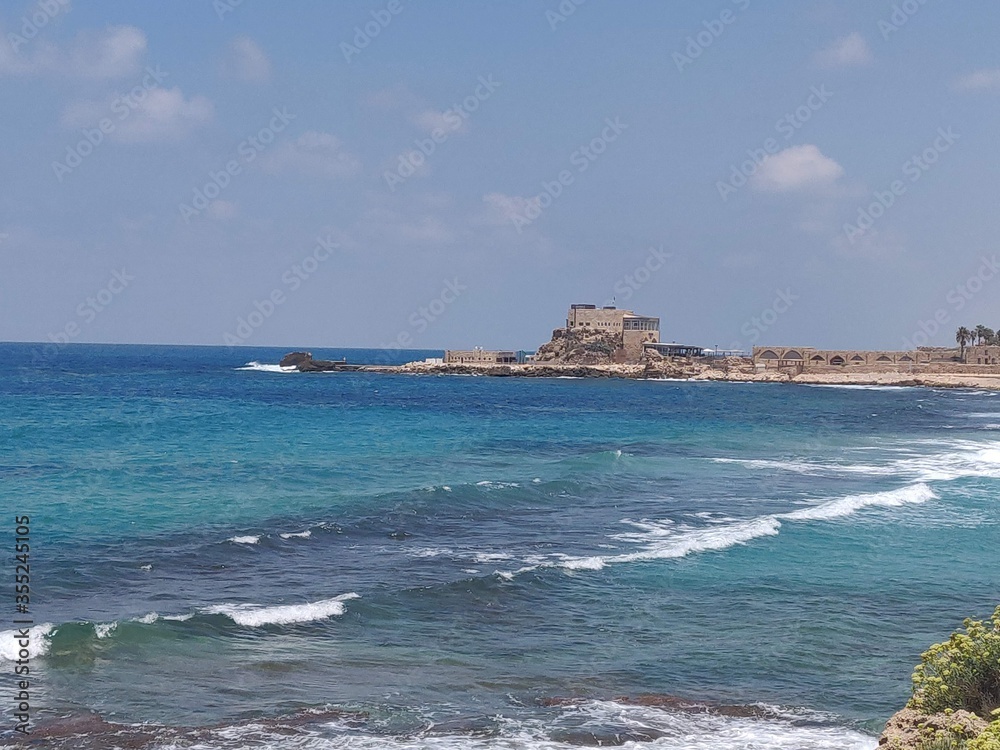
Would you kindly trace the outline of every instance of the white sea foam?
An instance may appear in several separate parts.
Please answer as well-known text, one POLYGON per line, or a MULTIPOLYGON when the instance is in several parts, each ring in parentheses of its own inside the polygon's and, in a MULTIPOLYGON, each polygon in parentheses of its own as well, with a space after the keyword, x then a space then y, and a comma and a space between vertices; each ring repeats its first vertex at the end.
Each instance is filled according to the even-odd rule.
POLYGON ((640 545, 635 551, 609 555, 576 556, 559 553, 543 558, 526 559, 524 567, 511 571, 496 571, 501 579, 510 580, 523 573, 543 568, 559 567, 569 571, 584 570, 599 570, 607 565, 681 558, 702 552, 721 551, 765 537, 779 535, 783 522, 828 521, 849 516, 869 507, 891 508, 927 502, 938 497, 927 484, 920 483, 897 489, 878 493, 851 495, 814 504, 798 510, 700 527, 679 525, 669 520, 657 521, 645 519, 638 521, 626 519, 621 522, 637 530, 610 535, 615 540, 640 545))
POLYGON ((661 737, 651 742, 628 741, 623 747, 640 749, 646 747, 676 750, 747 750, 752 747, 773 750, 875 750, 877 738, 830 722, 815 723, 778 716, 772 718, 732 717, 706 712, 672 711, 601 700, 564 708, 552 717, 523 720, 507 717, 496 717, 497 735, 482 737, 465 733, 451 734, 438 731, 400 737, 359 733, 354 725, 337 720, 325 724, 322 733, 290 738, 287 733, 271 730, 259 723, 213 730, 204 749, 246 747, 245 738, 253 738, 254 747, 261 740, 269 747, 293 747, 299 750, 336 750, 349 747, 358 750, 528 750, 579 750, 580 743, 555 738, 571 733, 594 732, 597 736, 630 732, 638 735, 655 733, 661 737))
POLYGON ((773 469, 811 475, 831 473, 840 473, 889 476, 900 474, 899 469, 891 465, 855 464, 837 464, 807 461, 759 459, 713 458, 712 462, 719 463, 737 464, 753 469, 773 469))
POLYGON ((507 553, 477 553, 474 558, 474 562, 481 564, 484 564, 503 561, 511 558, 511 555, 507 553))
MULTIPOLYGON (((27 649, 29 658, 41 656, 48 652, 50 645, 50 637, 54 630, 54 626, 48 622, 28 628, 29 643, 27 649)), ((17 661, 20 657, 20 652, 22 647, 20 643, 21 637, 19 630, 9 630, 0 632, 0 659, 11 661, 17 661)))
POLYGON ((277 364, 269 364, 252 361, 247 363, 243 366, 235 369, 245 371, 253 371, 277 373, 291 373, 299 371, 294 367, 283 367, 277 364))
POLYGON ((847 516, 867 507, 897 507, 909 504, 920 504, 938 497, 926 483, 920 483, 895 490, 877 493, 853 495, 794 511, 778 515, 779 518, 795 521, 816 520, 827 520, 847 516))
POLYGON ((141 570, 148 571, 152 570, 152 565, 150 564, 145 564, 141 566, 140 567, 141 570))
POLYGON ((360 597, 355 593, 349 593, 330 599, 301 604, 283 605, 266 607, 252 604, 220 605, 201 610, 206 614, 219 614, 227 616, 240 626, 255 627, 309 622, 342 615, 345 611, 345 601, 360 597))
POLYGON ((95 623, 93 628, 98 639, 104 639, 111 636, 117 629, 119 623, 115 622, 109 623, 95 623))
POLYGON ((489 481, 479 481, 475 485, 489 489, 500 489, 516 487, 520 486, 519 483, 513 482, 489 481))
POLYGON ((311 535, 311 530, 304 530, 306 531, 298 532, 282 533, 279 535, 282 539, 301 538, 309 538, 311 535))
POLYGON ((142 624, 153 624, 160 619, 160 615, 154 611, 140 617, 136 618, 135 622, 142 624))
POLYGON ((262 537, 259 535, 246 535, 242 536, 235 536, 226 540, 234 544, 253 545, 257 545, 262 537))

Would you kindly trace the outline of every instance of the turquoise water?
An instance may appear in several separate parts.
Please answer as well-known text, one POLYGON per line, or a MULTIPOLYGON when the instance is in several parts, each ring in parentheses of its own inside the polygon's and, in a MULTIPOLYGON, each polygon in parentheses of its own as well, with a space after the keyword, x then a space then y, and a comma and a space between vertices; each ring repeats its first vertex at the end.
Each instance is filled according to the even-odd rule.
MULTIPOLYGON (((970 616, 987 616, 998 601, 1000 449, 1000 396, 985 392, 897 388, 840 388, 750 384, 283 373, 272 366, 285 351, 189 347, 65 346, 38 360, 33 345, 0 345, 0 472, 6 537, 13 543, 15 514, 32 518, 33 722, 51 747, 83 747, 85 729, 102 748, 140 741, 136 724, 155 729, 143 748, 554 747, 623 743, 674 748, 871 748, 882 722, 905 701, 918 653, 970 616)), ((5 695, 13 687, 12 634, 0 635, 0 665, 5 695)), ((329 350, 318 356, 376 362, 380 352, 329 350)), ((13 725, 13 700, 0 707, 7 727, 13 725)), ((430 355, 402 352, 398 362, 430 355)))

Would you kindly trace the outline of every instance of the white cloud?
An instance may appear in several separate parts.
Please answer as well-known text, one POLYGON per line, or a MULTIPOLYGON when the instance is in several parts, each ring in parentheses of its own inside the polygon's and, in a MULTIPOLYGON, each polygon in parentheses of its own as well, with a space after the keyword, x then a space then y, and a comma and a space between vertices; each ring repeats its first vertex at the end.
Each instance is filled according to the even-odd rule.
POLYGON ((842 233, 836 236, 831 243, 835 252, 846 257, 874 260, 896 259, 906 254, 906 245, 901 235, 891 230, 881 231, 875 227, 866 231, 859 237, 854 238, 853 242, 847 239, 846 235, 842 233))
POLYGON ((233 202, 219 199, 214 201, 208 205, 206 212, 209 217, 218 220, 228 220, 234 218, 239 215, 239 205, 233 202))
POLYGON ((74 78, 107 79, 119 78, 138 74, 147 45, 145 34, 138 28, 131 26, 112 26, 98 32, 90 31, 81 32, 64 48, 43 40, 27 41, 22 44, 9 40, 0 41, 0 76, 54 75, 74 78))
POLYGON ((482 196, 487 209, 486 216, 487 223, 497 225, 512 224, 516 218, 523 220, 528 209, 533 207, 537 209, 539 202, 538 197, 531 197, 513 196, 495 192, 482 196))
POLYGON ((185 97, 179 88, 166 89, 156 87, 143 90, 141 98, 133 92, 126 97, 120 96, 114 99, 77 101, 68 104, 61 117, 62 125, 69 128, 95 128, 102 119, 110 120, 114 129, 108 135, 110 140, 128 143, 175 140, 184 137, 195 129, 211 121, 214 114, 214 108, 210 100, 203 96, 185 97))
POLYGON ((158 88, 150 90, 148 95, 127 118, 122 121, 112 135, 117 140, 131 143, 178 139, 212 119, 214 112, 213 104, 205 96, 196 96, 186 99, 180 89, 176 87, 171 89, 158 88))
POLYGON ((435 110, 424 110, 412 116, 411 121, 429 134, 439 129, 445 133, 460 132, 466 129, 466 122, 455 111, 450 114, 435 110))
POLYGON ((824 67, 831 68, 862 66, 870 64, 874 59, 873 53, 864 37, 858 32, 854 32, 846 36, 836 40, 833 44, 817 53, 816 58, 817 62, 824 67))
POLYGON ((222 65, 222 71, 225 76, 248 82, 260 83, 267 82, 271 75, 271 63, 267 56, 257 43, 247 36, 241 36, 236 38, 230 43, 227 56, 222 65))
POLYGON ((341 141, 332 134, 313 131, 308 131, 293 142, 284 142, 276 146, 262 158, 262 166, 269 172, 294 171, 302 174, 336 178, 354 175, 360 170, 361 165, 358 159, 343 149, 341 141))
POLYGON ((982 69, 961 77, 955 82, 954 87, 959 90, 965 91, 986 90, 1000 90, 1000 68, 982 69))
POLYGON ((818 147, 812 143, 788 148, 766 158, 752 179, 756 189, 768 192, 785 192, 818 187, 831 184, 844 174, 843 168, 834 160, 822 154, 818 147))

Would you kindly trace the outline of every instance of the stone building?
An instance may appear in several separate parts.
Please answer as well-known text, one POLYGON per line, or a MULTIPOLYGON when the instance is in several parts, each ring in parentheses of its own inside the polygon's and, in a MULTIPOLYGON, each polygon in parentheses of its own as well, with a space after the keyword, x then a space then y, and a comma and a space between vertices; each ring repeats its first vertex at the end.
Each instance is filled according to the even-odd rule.
POLYGON ((599 307, 591 304, 572 304, 567 315, 566 328, 571 331, 581 328, 621 335, 622 360, 628 362, 638 362, 642 357, 644 343, 659 343, 660 318, 638 315, 631 311, 609 306, 599 307))
POLYGON ((1000 346, 992 346, 979 345, 975 346, 967 346, 965 350, 965 363, 969 364, 990 365, 995 365, 1000 364, 1000 346))
POLYGON ((490 365, 509 364, 514 364, 520 361, 517 353, 512 351, 488 350, 476 348, 472 350, 446 350, 444 360, 444 364, 486 364, 490 365))
MULTIPOLYGON (((931 367, 937 371, 961 366, 958 349, 943 347, 921 347, 913 351, 867 350, 822 350, 809 347, 798 347, 754 346, 752 354, 753 362, 760 369, 794 369, 800 372, 831 372, 854 368, 862 368, 867 372, 912 370, 916 367, 924 368, 931 367)), ((1000 347, 966 347, 966 360, 967 364, 1000 364, 1000 347)))

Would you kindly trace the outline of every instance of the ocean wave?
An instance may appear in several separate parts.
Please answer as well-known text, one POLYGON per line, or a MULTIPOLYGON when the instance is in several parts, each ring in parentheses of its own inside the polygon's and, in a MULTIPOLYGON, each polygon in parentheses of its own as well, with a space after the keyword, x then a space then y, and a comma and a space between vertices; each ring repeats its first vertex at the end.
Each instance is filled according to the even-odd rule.
POLYGON ((259 535, 244 535, 240 536, 235 536, 228 539, 226 541, 236 544, 249 545, 255 545, 260 542, 261 536, 259 535))
POLYGON ((301 538, 309 538, 311 535, 311 530, 307 530, 300 532, 291 532, 278 534, 282 539, 301 538))
MULTIPOLYGON (((662 747, 674 750, 746 750, 753 747, 780 750, 874 750, 877 739, 845 725, 834 717, 796 716, 794 711, 781 713, 747 707, 719 710, 673 700, 666 706, 632 704, 615 701, 587 701, 521 716, 505 715, 471 718, 447 726, 432 718, 402 734, 389 734, 371 723, 364 713, 339 715, 334 710, 274 719, 250 719, 244 723, 195 729, 119 725, 92 719, 86 724, 91 740, 106 735, 110 744, 117 744, 131 735, 148 737, 151 729, 171 747, 188 747, 192 741, 205 750, 236 750, 249 747, 286 747, 301 750, 337 750, 347 747, 357 750, 546 750, 577 750, 581 747, 621 746, 633 748, 662 747)), ((64 734, 55 741, 60 749, 73 746, 74 734, 64 734)))
MULTIPOLYGON (((27 648, 29 659, 45 655, 48 651, 50 646, 50 637, 55 627, 50 623, 45 623, 28 628, 29 643, 27 648)), ((0 660, 17 661, 20 657, 21 646, 19 642, 21 638, 21 630, 14 630, 0 631, 0 660)))
POLYGON ((219 605, 200 610, 205 614, 224 615, 239 625, 246 627, 262 627, 268 625, 277 625, 303 623, 343 615, 345 611, 345 601, 361 597, 353 592, 330 599, 301 604, 270 606, 269 607, 251 604, 219 605))
POLYGON ((257 361, 250 361, 243 366, 234 369, 242 371, 253 371, 277 373, 291 373, 298 372, 297 368, 293 367, 283 367, 277 364, 273 364, 261 363, 257 361))
POLYGON ((779 535, 783 522, 827 521, 849 516, 869 507, 889 508, 923 503, 938 497, 927 484, 919 483, 898 489, 876 493, 852 495, 825 501, 798 510, 761 516, 749 519, 694 528, 668 520, 657 521, 624 519, 622 523, 637 530, 610 535, 617 541, 641 545, 638 550, 618 554, 579 556, 556 553, 540 560, 524 560, 527 564, 516 570, 495 572, 502 580, 510 580, 524 573, 546 568, 561 568, 568 571, 598 571, 609 565, 681 558, 698 553, 725 550, 738 545, 744 545, 758 538, 779 535))
POLYGON ((710 459, 715 463, 737 464, 752 469, 773 469, 809 475, 818 475, 830 473, 862 474, 876 476, 890 476, 900 474, 900 469, 892 465, 856 464, 839 464, 799 460, 753 459, 742 459, 721 457, 710 459))
POLYGON ((884 446, 879 450, 906 455, 877 465, 871 463, 841 464, 817 461, 768 459, 747 459, 720 457, 709 459, 715 463, 737 464, 752 469, 771 469, 810 475, 835 474, 856 474, 876 476, 892 476, 907 477, 918 482, 946 481, 968 477, 1000 478, 1000 449, 995 442, 967 440, 917 441, 910 445, 932 445, 939 450, 921 453, 905 446, 884 446))

